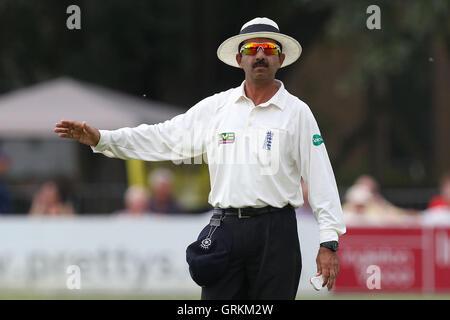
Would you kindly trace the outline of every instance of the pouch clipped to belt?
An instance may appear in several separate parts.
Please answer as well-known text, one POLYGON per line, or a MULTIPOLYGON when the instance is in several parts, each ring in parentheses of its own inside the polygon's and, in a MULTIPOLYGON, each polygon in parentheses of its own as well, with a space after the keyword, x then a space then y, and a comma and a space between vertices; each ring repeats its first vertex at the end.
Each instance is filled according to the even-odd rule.
POLYGON ((228 266, 232 243, 232 236, 231 232, 222 222, 224 216, 219 213, 214 212, 209 224, 203 228, 199 235, 197 240, 189 245, 186 250, 186 260, 189 265, 190 274, 193 280, 200 286, 208 286, 213 284, 219 280, 221 276, 225 273, 228 266))

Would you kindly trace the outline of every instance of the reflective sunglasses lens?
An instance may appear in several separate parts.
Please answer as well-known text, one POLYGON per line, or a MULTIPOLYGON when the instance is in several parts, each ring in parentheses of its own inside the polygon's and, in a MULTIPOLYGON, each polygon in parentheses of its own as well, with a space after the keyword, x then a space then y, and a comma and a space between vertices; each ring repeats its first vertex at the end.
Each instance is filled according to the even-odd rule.
POLYGON ((264 48, 264 53, 267 55, 275 55, 279 54, 279 50, 276 48, 264 48))
POLYGON ((243 46, 241 49, 241 53, 245 55, 256 55, 258 48, 259 47, 247 47, 243 46))
POLYGON ((245 55, 256 55, 257 51, 258 51, 259 47, 262 47, 266 55, 276 55, 280 53, 280 49, 276 44, 270 43, 247 43, 242 46, 240 52, 245 55))

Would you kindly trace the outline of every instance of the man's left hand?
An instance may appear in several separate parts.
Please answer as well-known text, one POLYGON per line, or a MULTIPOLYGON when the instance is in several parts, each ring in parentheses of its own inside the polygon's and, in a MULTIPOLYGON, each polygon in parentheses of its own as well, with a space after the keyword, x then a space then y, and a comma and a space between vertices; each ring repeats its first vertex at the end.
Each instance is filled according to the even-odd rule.
POLYGON ((329 249, 324 247, 320 247, 316 260, 317 266, 317 276, 322 274, 323 280, 322 288, 327 284, 328 291, 332 289, 336 279, 339 272, 339 259, 337 253, 329 249))

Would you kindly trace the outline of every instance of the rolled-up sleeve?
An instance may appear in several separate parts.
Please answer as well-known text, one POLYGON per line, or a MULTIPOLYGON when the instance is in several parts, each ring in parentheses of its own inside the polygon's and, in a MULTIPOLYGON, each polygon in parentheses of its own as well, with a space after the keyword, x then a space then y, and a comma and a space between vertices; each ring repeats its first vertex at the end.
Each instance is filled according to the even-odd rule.
POLYGON ((178 115, 171 119, 161 123, 153 125, 143 124, 133 128, 126 127, 115 130, 100 130, 100 139, 98 143, 95 147, 91 147, 94 153, 101 153, 111 158, 130 159, 136 159, 148 161, 181 160, 201 155, 205 149, 203 138, 205 135, 205 118, 208 114, 208 110, 214 102, 214 95, 201 101, 187 111, 186 113, 178 115))
POLYGON ((312 209, 315 218, 319 225, 320 235, 320 243, 328 241, 338 241, 339 236, 345 233, 346 229, 343 218, 343 213, 335 178, 325 145, 322 138, 318 125, 310 109, 305 105, 301 113, 299 134, 300 139, 299 158, 301 175, 308 187, 308 199, 312 209))

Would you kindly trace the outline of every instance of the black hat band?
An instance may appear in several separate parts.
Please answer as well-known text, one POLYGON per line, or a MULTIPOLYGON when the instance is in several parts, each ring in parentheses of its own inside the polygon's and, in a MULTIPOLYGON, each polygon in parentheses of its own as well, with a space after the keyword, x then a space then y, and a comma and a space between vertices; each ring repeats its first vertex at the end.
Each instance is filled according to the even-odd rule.
POLYGON ((257 32, 273 32, 277 33, 281 32, 275 27, 267 24, 254 24, 247 27, 240 31, 240 34, 250 33, 257 32))

